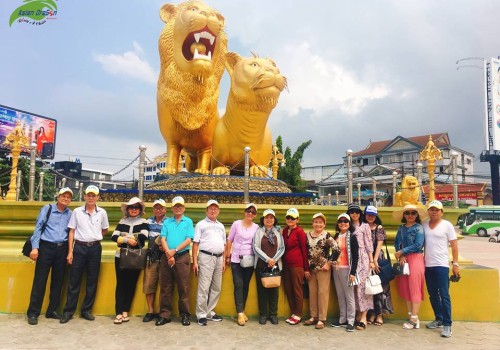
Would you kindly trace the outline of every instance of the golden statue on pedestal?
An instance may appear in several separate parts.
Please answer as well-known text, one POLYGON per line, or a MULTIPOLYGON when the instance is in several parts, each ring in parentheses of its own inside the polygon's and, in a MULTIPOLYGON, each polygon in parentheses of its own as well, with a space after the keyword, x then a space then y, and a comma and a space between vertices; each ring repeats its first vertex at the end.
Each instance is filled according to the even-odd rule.
POLYGON ((401 191, 396 193, 395 198, 395 205, 393 206, 399 207, 403 207, 408 204, 421 205, 420 196, 421 191, 419 182, 414 176, 408 175, 403 178, 401 186, 401 191))
POLYGON ((189 156, 186 160, 187 170, 203 174, 209 174, 213 133, 219 117, 217 104, 219 93, 219 85, 224 69, 225 55, 227 51, 227 39, 224 29, 224 17, 217 11, 198 0, 190 0, 178 5, 166 4, 160 9, 160 17, 166 24, 159 38, 159 48, 161 65, 157 91, 157 104, 159 127, 167 145, 167 158, 165 174, 177 174, 179 155, 183 148, 189 156))
POLYGON ((429 135, 429 140, 425 148, 421 151, 420 156, 420 161, 427 161, 427 166, 429 178, 429 199, 428 197, 429 202, 435 200, 435 186, 434 182, 435 160, 442 160, 442 153, 435 145, 432 139, 432 135, 429 135))
POLYGON ((212 161, 213 175, 229 175, 229 168, 241 171, 234 175, 241 175, 244 168, 243 158, 245 153, 244 148, 248 145, 251 149, 250 176, 268 177, 268 168, 271 156, 272 137, 270 129, 266 125, 271 112, 277 104, 280 94, 287 85, 287 80, 280 72, 274 61, 268 58, 261 58, 254 54, 252 58, 243 58, 237 53, 231 52, 226 55, 226 68, 231 78, 231 86, 224 116, 219 120, 213 136, 212 155, 212 161))
POLYGON ((19 156, 22 149, 29 147, 29 141, 25 134, 23 129, 19 120, 17 120, 15 128, 7 135, 5 140, 3 144, 11 147, 12 159, 12 166, 10 176, 10 180, 9 189, 6 196, 5 200, 15 201, 16 199, 17 186, 16 182, 18 162, 19 156))

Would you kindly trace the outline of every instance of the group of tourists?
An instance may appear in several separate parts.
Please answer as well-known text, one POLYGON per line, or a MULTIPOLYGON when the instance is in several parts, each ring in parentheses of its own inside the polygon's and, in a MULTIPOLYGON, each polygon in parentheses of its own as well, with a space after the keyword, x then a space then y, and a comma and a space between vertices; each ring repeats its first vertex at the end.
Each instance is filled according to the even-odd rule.
MULTIPOLYGON (((296 208, 287 209, 283 230, 273 209, 264 209, 257 225, 258 206, 252 203, 245 205, 243 218, 233 223, 227 236, 224 226, 218 219, 220 212, 219 203, 211 198, 206 204, 206 217, 195 225, 185 214, 185 200, 178 195, 171 202, 172 217, 166 218, 167 204, 162 198, 153 202, 153 216, 144 219, 145 204, 136 196, 121 205, 123 216, 110 238, 116 243, 115 266, 116 279, 114 323, 118 325, 130 320, 129 313, 141 270, 124 268, 121 264, 120 248, 131 250, 148 247, 143 287, 148 309, 142 321, 161 326, 171 322, 173 309, 173 290, 177 285, 179 314, 182 326, 190 326, 190 274, 194 274, 198 279, 195 314, 198 325, 206 326, 209 321, 223 321, 214 311, 220 297, 223 274, 228 266, 232 272, 237 325, 244 326, 248 319, 245 310, 251 278, 255 272, 260 324, 278 324, 278 301, 280 284, 284 289, 291 313, 285 322, 291 325, 303 324, 320 330, 326 326, 331 281, 332 277, 338 298, 339 317, 329 324, 333 327, 345 327, 346 331, 363 330, 369 325, 383 326, 383 315, 394 313, 389 283, 383 284, 381 293, 375 295, 365 294, 365 282, 369 276, 380 272, 379 263, 387 257, 383 249, 387 237, 376 207, 368 206, 363 210, 355 202, 349 205, 346 213, 338 215, 333 234, 325 230, 327 219, 323 213, 314 214, 307 234, 299 224, 300 216, 296 208), (308 293, 310 309, 309 317, 304 320, 303 300, 308 293), (155 294, 159 284, 159 311, 154 310, 155 294), (281 276, 281 283, 269 284, 270 276, 281 276)), ((30 258, 37 261, 27 316, 29 325, 37 325, 49 273, 52 269, 49 303, 45 316, 65 323, 71 320, 76 309, 83 272, 87 275, 85 298, 79 316, 90 321, 95 320, 91 311, 95 299, 102 251, 101 242, 109 227, 106 211, 96 205, 100 189, 92 185, 85 189, 85 204, 71 212, 68 207, 74 193, 67 187, 58 192, 57 203, 44 206, 40 211, 33 236, 30 258), (62 314, 57 313, 66 263, 71 265, 66 304, 62 314)), ((451 303, 449 293, 448 244, 452 246, 452 275, 460 277, 457 240, 453 225, 442 219, 443 207, 439 201, 431 201, 426 212, 420 207, 408 205, 393 215, 402 222, 395 239, 395 258, 409 269, 409 274, 397 277, 399 294, 406 302, 409 318, 403 325, 404 330, 420 328, 418 313, 424 295, 424 279, 436 318, 426 328, 443 327, 442 337, 451 337, 451 303), (427 213, 430 219, 421 224, 427 213)))

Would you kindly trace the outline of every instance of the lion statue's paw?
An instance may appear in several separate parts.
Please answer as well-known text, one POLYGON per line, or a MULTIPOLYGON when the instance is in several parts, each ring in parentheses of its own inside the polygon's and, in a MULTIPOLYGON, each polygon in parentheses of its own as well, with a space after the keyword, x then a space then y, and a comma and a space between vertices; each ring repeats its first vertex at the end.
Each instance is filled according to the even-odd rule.
POLYGON ((230 175, 230 171, 228 167, 217 167, 213 169, 212 174, 215 175, 230 175))
POLYGON ((256 177, 260 177, 264 178, 268 176, 268 167, 261 165, 255 165, 250 167, 250 176, 256 177))
POLYGON ((199 168, 194 170, 194 173, 203 174, 201 175, 206 175, 210 174, 210 171, 207 169, 203 168, 199 168))
POLYGON ((173 175, 177 174, 178 169, 177 168, 177 167, 172 166, 168 166, 161 170, 161 174, 164 174, 173 175))

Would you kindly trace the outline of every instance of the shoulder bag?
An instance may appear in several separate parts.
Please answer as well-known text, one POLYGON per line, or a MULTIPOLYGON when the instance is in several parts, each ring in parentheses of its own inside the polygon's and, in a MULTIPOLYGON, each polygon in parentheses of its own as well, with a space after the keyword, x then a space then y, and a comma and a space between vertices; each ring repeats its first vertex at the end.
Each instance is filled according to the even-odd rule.
POLYGON ((387 284, 392 280, 394 279, 394 275, 391 261, 386 242, 386 240, 384 240, 386 255, 383 259, 379 259, 378 263, 379 267, 379 271, 378 276, 379 276, 382 283, 383 284, 387 284))
MULTIPOLYGON (((22 254, 27 257, 29 258, 31 252, 33 248, 32 247, 31 239, 33 235, 33 234, 28 237, 23 246, 22 250, 22 254)), ((45 230, 52 211, 52 207, 49 203, 49 207, 47 211, 46 217, 41 229, 40 236, 42 235, 45 230)))

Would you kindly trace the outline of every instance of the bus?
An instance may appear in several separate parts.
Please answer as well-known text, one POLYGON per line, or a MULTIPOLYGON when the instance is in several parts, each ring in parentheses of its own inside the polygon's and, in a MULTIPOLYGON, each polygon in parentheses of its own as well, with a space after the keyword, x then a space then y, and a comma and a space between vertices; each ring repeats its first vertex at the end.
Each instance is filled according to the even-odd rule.
POLYGON ((469 213, 466 213, 459 223, 461 229, 463 234, 476 234, 481 237, 485 237, 495 233, 495 229, 500 230, 500 206, 478 206, 478 207, 469 207, 469 213))

